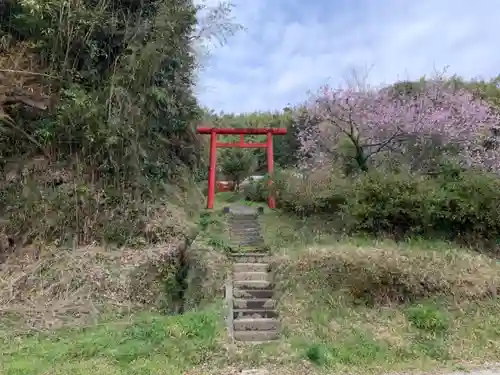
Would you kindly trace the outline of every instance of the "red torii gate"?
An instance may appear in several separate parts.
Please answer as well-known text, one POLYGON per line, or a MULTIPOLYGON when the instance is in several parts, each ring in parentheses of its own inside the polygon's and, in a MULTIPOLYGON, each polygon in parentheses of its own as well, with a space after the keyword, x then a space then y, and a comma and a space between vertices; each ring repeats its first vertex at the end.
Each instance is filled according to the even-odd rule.
MULTIPOLYGON (((273 135, 284 135, 288 132, 286 128, 220 128, 200 127, 196 130, 198 134, 211 134, 210 143, 209 170, 207 208, 213 210, 215 193, 216 167, 216 154, 217 148, 226 148, 230 147, 241 148, 267 148, 268 171, 269 177, 272 177, 274 170, 273 135), (245 135, 267 135, 267 139, 265 143, 246 143, 244 139, 245 135), (226 135, 240 135, 240 142, 217 142, 217 134, 226 135)), ((273 209, 276 207, 275 198, 271 191, 269 191, 268 198, 268 206, 273 209)), ((269 185, 273 182, 269 179, 269 185)))

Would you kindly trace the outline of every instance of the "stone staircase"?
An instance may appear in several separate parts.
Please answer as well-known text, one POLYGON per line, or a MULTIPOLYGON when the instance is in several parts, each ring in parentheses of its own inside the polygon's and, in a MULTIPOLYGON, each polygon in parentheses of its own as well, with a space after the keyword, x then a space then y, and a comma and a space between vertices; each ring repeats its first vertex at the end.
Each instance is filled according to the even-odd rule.
POLYGON ((278 314, 276 310, 276 302, 273 298, 273 289, 272 276, 269 263, 270 259, 269 248, 265 246, 261 231, 257 210, 249 207, 237 207, 225 210, 229 216, 228 220, 230 241, 232 245, 231 250, 231 257, 233 261, 232 272, 226 290, 226 297, 230 305, 230 315, 228 321, 230 334, 234 340, 238 341, 256 343, 268 342, 277 339, 279 334, 279 325, 278 314))

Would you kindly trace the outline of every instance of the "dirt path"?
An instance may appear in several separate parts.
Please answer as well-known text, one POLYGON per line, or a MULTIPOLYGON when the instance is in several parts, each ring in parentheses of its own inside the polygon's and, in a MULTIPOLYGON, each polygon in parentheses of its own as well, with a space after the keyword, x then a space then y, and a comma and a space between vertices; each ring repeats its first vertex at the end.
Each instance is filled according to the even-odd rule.
MULTIPOLYGON (((345 375, 349 372, 327 372, 323 370, 311 368, 309 364, 304 363, 304 365, 292 368, 279 368, 275 367, 265 368, 251 368, 243 369, 240 367, 231 367, 223 369, 214 370, 213 372, 209 372, 203 371, 199 372, 187 373, 190 375, 269 375, 303 375, 308 374, 313 375, 335 375, 340 374, 345 375)), ((428 372, 412 372, 390 373, 386 375, 471 375, 500 375, 500 365, 488 366, 482 369, 473 369, 469 370, 448 372, 444 371, 428 372)))

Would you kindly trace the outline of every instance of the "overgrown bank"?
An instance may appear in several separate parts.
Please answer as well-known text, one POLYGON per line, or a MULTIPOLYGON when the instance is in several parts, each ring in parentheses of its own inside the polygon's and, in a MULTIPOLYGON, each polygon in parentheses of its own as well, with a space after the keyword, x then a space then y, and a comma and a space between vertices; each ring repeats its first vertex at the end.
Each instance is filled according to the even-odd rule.
POLYGON ((49 368, 55 373, 69 371, 86 375, 92 366, 114 373, 150 373, 157 372, 205 374, 230 373, 242 368, 264 367, 283 374, 309 373, 320 374, 341 371, 352 373, 382 373, 399 370, 453 368, 479 365, 497 358, 500 341, 498 314, 500 307, 496 298, 500 285, 498 263, 490 257, 448 243, 419 240, 400 242, 347 237, 332 232, 324 222, 311 219, 299 220, 282 211, 267 213, 262 217, 266 240, 273 248, 279 312, 283 322, 282 338, 276 343, 242 349, 228 343, 224 320, 225 308, 214 301, 220 300, 226 271, 225 260, 223 215, 203 215, 199 225, 204 234, 199 238, 197 254, 206 271, 191 274, 198 276, 189 281, 189 309, 184 315, 173 317, 160 316, 156 313, 113 315, 110 322, 82 329, 26 336, 18 341, 14 350, 11 338, 4 338, 9 361, 1 363, 5 374, 15 374, 15 368, 23 368, 26 373, 39 374, 39 369, 49 368), (86 345, 87 341, 94 343, 99 350, 91 350, 86 345), (51 361, 56 358, 69 358, 54 365, 51 361), (27 356, 37 359, 28 363, 23 360, 27 356), (68 344, 65 337, 71 337, 75 344, 68 344))
MULTIPOLYGON (((154 373, 184 374, 193 368, 226 363, 225 344, 227 340, 224 321, 225 311, 221 302, 226 274, 225 255, 210 247, 206 232, 197 236, 194 242, 181 242, 179 246, 167 245, 136 249, 113 249, 107 248, 57 249, 49 260, 46 256, 41 262, 28 261, 10 266, 10 277, 2 281, 2 322, 0 326, 0 346, 5 354, 0 361, 0 373, 5 374, 18 374, 65 373, 88 374, 96 369, 109 373, 149 374, 154 373)), ((194 232, 205 229, 202 219, 194 232)))
MULTIPOLYGON (((327 90, 304 105, 275 114, 221 116, 222 125, 287 126, 288 136, 276 139, 276 160, 281 167, 295 167, 276 176, 278 200, 284 212, 266 215, 268 241, 277 255, 276 272, 285 331, 279 343, 243 350, 227 343, 223 328, 224 311, 218 304, 225 274, 225 238, 217 218, 202 215, 198 225, 210 235, 191 253, 176 246, 189 235, 200 212, 203 195, 194 187, 205 171, 197 168, 202 161, 203 146, 192 130, 203 114, 192 92, 196 67, 197 9, 191 1, 95 1, 50 0, 42 3, 10 1, 0 5, 0 122, 0 157, 3 176, 0 185, 0 309, 3 356, 0 367, 5 374, 74 373, 183 373, 192 368, 195 373, 220 372, 223 367, 269 366, 299 368, 301 373, 385 371, 498 359, 499 329, 497 242, 500 226, 498 168, 498 102, 451 80, 425 80, 418 85, 403 83, 378 90, 327 90), (422 242, 406 244, 414 236, 447 239, 453 243, 422 242), (455 244, 474 243, 486 256, 455 244), (400 242, 376 240, 388 236, 400 242), (360 243, 359 234, 372 238, 360 243)), ((227 152, 221 163, 235 181, 264 168, 264 153, 227 152)), ((249 195, 261 199, 266 190, 258 188, 249 195)))
POLYGON ((279 354, 280 360, 298 361, 305 360, 314 364, 314 371, 329 373, 333 371, 355 373, 386 373, 394 371, 450 369, 466 368, 496 361, 500 342, 499 299, 500 275, 498 262, 493 258, 446 242, 417 239, 410 239, 400 242, 389 240, 347 236, 333 232, 327 223, 311 219, 297 220, 284 213, 276 213, 265 218, 268 242, 274 244, 277 285, 280 295, 278 305, 285 329, 282 344, 268 350, 267 362, 279 354))
MULTIPOLYGON (((2 178, 0 189, 1 234, 17 246, 53 242, 63 246, 86 245, 94 241, 128 246, 165 242, 182 232, 189 203, 197 204, 200 199, 189 195, 190 177, 199 160, 200 148, 192 129, 201 113, 192 91, 196 66, 191 38, 197 22, 196 16, 197 8, 189 1, 166 3, 158 1, 116 3, 111 1, 101 2, 98 8, 93 1, 80 2, 53 0, 40 5, 36 2, 8 2, 0 8, 2 44, 1 118, 0 141, 2 178)), ((12 251, 12 245, 2 252, 12 251)))

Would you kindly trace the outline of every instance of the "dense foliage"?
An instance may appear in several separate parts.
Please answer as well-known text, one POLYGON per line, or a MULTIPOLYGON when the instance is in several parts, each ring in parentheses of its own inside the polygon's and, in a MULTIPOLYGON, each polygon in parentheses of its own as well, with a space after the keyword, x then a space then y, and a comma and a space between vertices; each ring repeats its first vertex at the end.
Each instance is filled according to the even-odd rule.
MULTIPOLYGON (((159 1, 77 0, 52 0, 44 1, 12 0, 0 4, 0 165, 4 177, 0 184, 0 210, 5 213, 0 230, 27 243, 37 238, 88 242, 94 240, 126 243, 131 237, 153 242, 181 229, 174 223, 185 208, 175 213, 173 196, 190 204, 198 199, 185 199, 189 179, 204 180, 207 174, 207 139, 195 135, 194 126, 201 121, 221 127, 286 127, 288 135, 273 137, 276 167, 291 171, 279 173, 277 187, 280 205, 300 215, 324 214, 342 223, 339 228, 373 233, 388 232, 399 235, 438 233, 455 238, 466 236, 489 238, 497 236, 496 210, 500 159, 498 151, 500 80, 467 82, 458 77, 425 79, 415 82, 400 82, 382 89, 325 89, 300 106, 279 111, 232 115, 200 108, 192 91, 201 51, 200 39, 213 36, 219 30, 232 32, 224 20, 230 9, 224 5, 200 21, 200 8, 190 0, 159 1), (298 166, 303 174, 295 173, 298 166)), ((266 174, 268 161, 263 149, 227 149, 219 152, 219 174, 238 181, 251 174, 266 174)), ((267 193, 261 183, 248 194, 253 200, 262 200, 267 193)), ((254 136, 247 141, 262 142, 264 137, 254 136)), ((220 140, 237 140, 229 136, 220 140)))
POLYGON ((415 235, 436 236, 477 245, 487 245, 495 249, 500 237, 500 180, 498 173, 500 166, 498 143, 499 109, 496 105, 499 91, 495 83, 465 82, 456 78, 449 80, 422 80, 418 82, 401 82, 393 86, 376 91, 344 90, 326 90, 296 109, 294 125, 298 127, 301 146, 301 174, 283 170, 277 177, 278 203, 282 208, 301 216, 320 215, 331 223, 332 230, 349 233, 362 232, 374 235, 389 235, 398 238, 415 235))
POLYGON ((202 112, 193 93, 199 50, 195 44, 215 33, 229 10, 226 6, 207 13, 203 23, 199 16, 200 7, 191 0, 43 0, 10 0, 0 4, 0 110, 0 166, 3 178, 0 182, 0 212, 6 213, 0 231, 23 242, 54 239, 87 242, 94 240, 124 243, 132 238, 153 241, 183 230, 173 224, 183 215, 173 211, 175 203, 182 206, 188 180, 199 164, 201 146, 193 130, 202 112))
MULTIPOLYGON (((43 2, 29 1, 14 1, 6 3, 0 15, 2 31, 7 50, 21 44, 25 47, 18 59, 33 59, 36 68, 46 75, 36 83, 51 101, 53 111, 47 111, 31 121, 26 121, 24 108, 10 110, 11 118, 24 132, 4 132, 1 150, 5 159, 16 155, 42 152, 53 159, 65 159, 79 153, 85 165, 114 178, 120 174, 131 181, 147 182, 143 177, 167 178, 173 169, 173 160, 194 164, 194 138, 189 128, 199 111, 192 89, 195 60, 190 44, 190 39, 196 24, 196 9, 190 0, 165 1, 83 1, 53 0, 43 2)), ((23 89, 28 97, 29 88, 24 85, 23 89)))

